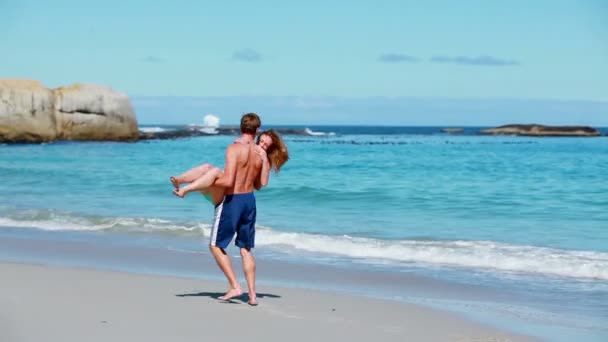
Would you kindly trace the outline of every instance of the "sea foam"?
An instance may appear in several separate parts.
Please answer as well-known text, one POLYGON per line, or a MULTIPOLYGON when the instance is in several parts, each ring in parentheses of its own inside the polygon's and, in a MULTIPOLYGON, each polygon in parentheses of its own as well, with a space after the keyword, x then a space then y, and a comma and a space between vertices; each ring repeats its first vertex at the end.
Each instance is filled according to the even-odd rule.
MULTIPOLYGON (((568 250, 544 247, 506 244, 492 241, 436 240, 386 240, 343 235, 337 236, 283 231, 258 225, 256 246, 277 247, 284 251, 316 253, 331 256, 345 257, 365 262, 428 265, 471 268, 500 272, 511 272, 563 277, 608 280, 608 253, 600 252, 568 250)), ((52 211, 28 211, 6 217, 0 217, 0 227, 18 227, 55 231, 65 230, 72 231, 118 231, 123 232, 197 235, 210 236, 210 224, 197 222, 180 222, 157 218, 101 217, 80 216, 52 211)))

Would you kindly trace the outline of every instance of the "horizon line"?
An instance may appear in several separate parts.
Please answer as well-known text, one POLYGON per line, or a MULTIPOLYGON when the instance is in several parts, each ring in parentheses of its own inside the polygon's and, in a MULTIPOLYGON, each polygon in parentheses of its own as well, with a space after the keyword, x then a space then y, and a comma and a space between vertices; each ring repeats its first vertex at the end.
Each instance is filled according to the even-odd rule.
MULTIPOLYGON (((418 124, 406 125, 401 124, 397 125, 383 125, 361 124, 268 124, 267 126, 298 127, 313 127, 317 126, 328 127, 426 127, 433 128, 437 127, 446 128, 476 128, 495 127, 511 125, 536 125, 554 127, 581 127, 585 126, 595 128, 601 128, 608 129, 608 122, 605 126, 599 125, 563 124, 558 125, 535 123, 506 123, 508 124, 490 125, 435 125, 437 124, 429 125, 422 125, 418 124)), ((140 125, 173 126, 182 125, 188 126, 194 123, 176 123, 172 124, 164 123, 166 124, 154 123, 138 123, 138 127, 140 125)), ((235 123, 233 124, 223 124, 218 127, 238 127, 241 123, 235 123)))

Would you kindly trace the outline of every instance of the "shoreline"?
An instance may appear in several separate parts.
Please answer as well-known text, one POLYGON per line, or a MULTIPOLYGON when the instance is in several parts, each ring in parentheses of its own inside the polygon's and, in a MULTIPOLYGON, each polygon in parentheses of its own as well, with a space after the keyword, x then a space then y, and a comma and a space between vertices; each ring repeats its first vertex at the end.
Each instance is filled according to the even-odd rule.
POLYGON ((294 341, 325 340, 358 340, 380 339, 384 341, 400 341, 406 340, 430 341, 535 341, 531 337, 510 333, 465 319, 455 314, 413 304, 323 291, 263 285, 258 285, 259 307, 251 307, 238 300, 223 302, 216 299, 226 287, 222 281, 139 274, 60 266, 48 266, 0 262, 0 271, 6 276, 1 285, 0 316, 9 328, 0 330, 7 340, 29 341, 42 340, 52 341, 111 340, 121 339, 155 341, 167 340, 186 341, 203 338, 242 339, 244 332, 254 340, 284 341, 287 337, 294 341))
MULTIPOLYGON (((530 283, 513 292, 513 285, 503 281, 492 286, 478 282, 489 276, 469 274, 472 278, 464 283, 451 278, 440 269, 430 273, 424 269, 396 269, 389 271, 384 267, 378 268, 371 264, 344 264, 342 260, 327 256, 317 260, 304 258, 263 247, 255 253, 258 263, 258 287, 288 288, 295 290, 311 290, 327 294, 375 300, 385 300, 406 305, 419 305, 497 330, 553 341, 568 341, 573 340, 602 341, 606 334, 601 314, 564 315, 578 309, 576 305, 567 305, 553 297, 543 299, 536 293, 539 289, 530 283)), ((206 248, 207 241, 204 237, 159 235, 151 233, 130 233, 94 231, 49 231, 6 227, 0 231, 0 262, 41 265, 53 268, 73 268, 125 273, 154 277, 184 278, 193 281, 211 281, 223 285, 225 281, 206 248)), ((237 250, 231 247, 226 250, 231 256, 242 287, 245 286, 237 250)))
MULTIPOLYGON (((571 310, 577 308, 554 301, 537 302, 537 296, 527 295, 526 291, 535 291, 531 286, 525 291, 509 291, 507 283, 498 288, 470 282, 462 283, 446 277, 442 272, 433 275, 423 270, 388 270, 363 264, 342 265, 321 260, 302 260, 263 248, 255 254, 258 261, 258 288, 287 288, 296 291, 317 291, 325 294, 394 302, 398 304, 420 306, 457 317, 496 330, 553 341, 568 341, 575 339, 602 341, 606 330, 601 327, 601 316, 583 318, 564 316, 562 310, 571 310)), ((5 228, 0 231, 0 263, 30 264, 53 268, 72 268, 113 273, 117 272, 152 277, 166 277, 221 284, 217 292, 223 290, 225 280, 206 248, 206 238, 194 239, 190 236, 171 236, 146 233, 43 231, 37 229, 5 228)), ((231 247, 226 250, 231 256, 242 287, 246 287, 244 282, 237 250, 231 247)))

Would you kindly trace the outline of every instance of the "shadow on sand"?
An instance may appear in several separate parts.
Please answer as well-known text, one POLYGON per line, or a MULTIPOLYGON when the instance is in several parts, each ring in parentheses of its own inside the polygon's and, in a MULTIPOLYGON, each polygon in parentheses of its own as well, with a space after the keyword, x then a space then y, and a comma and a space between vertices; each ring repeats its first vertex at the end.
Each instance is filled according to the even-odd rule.
MULTIPOLYGON (((219 297, 225 294, 222 292, 199 292, 195 293, 177 294, 174 296, 178 297, 207 297, 219 300, 219 297)), ((246 303, 248 299, 248 295, 244 292, 241 296, 232 298, 232 299, 224 301, 222 302, 233 304, 242 304, 242 302, 246 303), (234 301, 235 298, 241 301, 241 302, 234 301)), ((257 293, 257 298, 281 298, 281 296, 273 294, 263 293, 257 293)))

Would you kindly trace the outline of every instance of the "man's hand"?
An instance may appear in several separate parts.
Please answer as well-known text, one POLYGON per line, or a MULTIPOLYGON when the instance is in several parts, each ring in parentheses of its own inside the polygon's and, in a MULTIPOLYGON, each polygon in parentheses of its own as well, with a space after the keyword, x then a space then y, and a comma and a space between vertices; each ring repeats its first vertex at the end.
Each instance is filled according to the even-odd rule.
POLYGON ((269 181, 270 166, 268 158, 266 151, 262 148, 260 146, 256 145, 254 149, 254 152, 259 155, 262 160, 262 167, 259 175, 254 183, 254 188, 259 190, 263 187, 267 186, 269 181))

